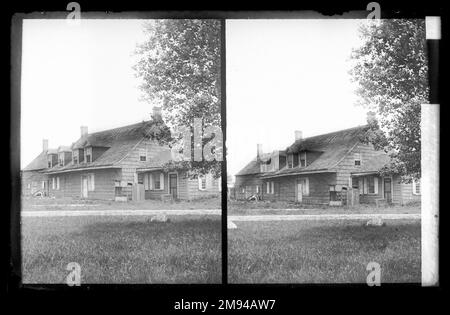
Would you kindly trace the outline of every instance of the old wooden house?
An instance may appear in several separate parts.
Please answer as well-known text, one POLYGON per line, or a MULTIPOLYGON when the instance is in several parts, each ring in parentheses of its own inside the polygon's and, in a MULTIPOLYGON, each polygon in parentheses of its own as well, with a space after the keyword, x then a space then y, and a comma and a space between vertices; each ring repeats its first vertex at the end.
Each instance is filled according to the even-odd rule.
POLYGON ((379 176, 379 170, 390 161, 386 153, 375 150, 372 145, 361 140, 368 129, 368 125, 353 128, 307 138, 303 138, 300 131, 295 131, 295 142, 285 150, 268 153, 263 153, 259 144, 257 151, 257 157, 245 166, 236 176, 235 190, 237 199, 245 199, 257 193, 262 200, 283 201, 288 201, 309 204, 321 204, 336 205, 385 202, 403 204, 420 201, 420 182, 402 183, 399 175, 379 176))
POLYGON ((56 150, 45 150, 22 171, 23 194, 32 194, 40 189, 44 195, 63 197, 112 200, 131 200, 171 198, 190 200, 219 194, 220 188, 220 178, 216 179, 210 174, 198 176, 190 176, 185 172, 176 170, 168 171, 162 167, 172 159, 171 151, 168 146, 162 145, 147 135, 156 119, 161 119, 159 109, 156 108, 152 119, 131 125, 93 133, 88 133, 87 127, 81 127, 81 137, 69 147, 63 145, 56 150), (34 185, 39 185, 33 190, 34 185))

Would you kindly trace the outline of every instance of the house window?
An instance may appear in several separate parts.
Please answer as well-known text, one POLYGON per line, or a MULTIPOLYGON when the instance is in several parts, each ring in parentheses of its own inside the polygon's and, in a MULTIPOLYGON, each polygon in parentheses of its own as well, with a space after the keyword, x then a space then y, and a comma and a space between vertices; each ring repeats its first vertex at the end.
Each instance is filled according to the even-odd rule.
POLYGON ((303 152, 302 156, 301 154, 300 157, 300 167, 306 167, 306 152, 303 152))
POLYGON ((148 174, 149 178, 149 189, 152 190, 163 190, 164 188, 164 175, 161 171, 161 173, 152 173, 148 174))
POLYGON ((413 186, 413 194, 416 195, 420 195, 421 193, 421 184, 420 180, 413 180, 412 184, 413 186))
POLYGON ((157 190, 161 189, 161 181, 160 176, 155 176, 154 183, 154 189, 157 190))
POLYGON ((293 166, 293 155, 291 154, 289 154, 287 158, 288 162, 288 168, 292 168, 293 166))
POLYGON ((52 163, 50 159, 48 162, 48 168, 51 168, 52 167, 52 163))
POLYGON ((204 175, 200 175, 198 176, 199 186, 199 190, 206 190, 206 176, 204 175))
POLYGON ((266 193, 269 194, 273 194, 274 192, 274 182, 266 182, 266 193))
POLYGON ((74 150, 72 154, 73 164, 78 164, 78 159, 79 155, 78 154, 78 150, 74 150))
POLYGON ((147 159, 147 153, 146 149, 140 149, 139 152, 139 160, 142 161, 146 161, 147 159))
POLYGON ((92 159, 92 147, 89 147, 85 149, 85 159, 87 163, 90 163, 92 159))
POLYGON ((299 155, 300 154, 296 153, 294 154, 293 155, 293 167, 297 167, 299 164, 299 155))
POLYGON ((361 153, 356 153, 355 156, 354 165, 357 166, 361 166, 361 153))
POLYGON ((64 153, 60 153, 59 156, 59 166, 64 166, 64 153))
POLYGON ((89 174, 88 177, 88 191, 94 191, 95 189, 95 178, 94 174, 89 174))
POLYGON ((362 194, 378 194, 378 177, 374 176, 367 176, 369 177, 364 177, 362 181, 359 182, 362 184, 362 187, 360 187, 360 195, 362 190, 362 194))

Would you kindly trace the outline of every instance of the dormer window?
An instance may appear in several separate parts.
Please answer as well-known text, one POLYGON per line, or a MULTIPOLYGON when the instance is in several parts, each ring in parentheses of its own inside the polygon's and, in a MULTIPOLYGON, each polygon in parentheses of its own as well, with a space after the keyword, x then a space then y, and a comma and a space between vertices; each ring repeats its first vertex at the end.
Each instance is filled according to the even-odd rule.
POLYGON ((361 153, 356 153, 355 156, 354 165, 357 166, 361 166, 361 153))
POLYGON ((289 154, 287 158, 287 163, 288 161, 287 165, 288 163, 288 168, 292 168, 293 166, 293 154, 289 154))
POLYGON ((139 160, 143 162, 146 161, 147 161, 147 153, 146 149, 140 149, 139 152, 139 160))
POLYGON ((89 147, 85 149, 85 159, 86 163, 90 163, 92 160, 92 147, 89 147))
POLYGON ((72 154, 72 158, 73 164, 78 164, 79 162, 79 156, 78 149, 77 149, 73 151, 72 154))
POLYGON ((299 155, 300 154, 296 153, 294 154, 293 155, 293 167, 297 167, 299 164, 299 155))
POLYGON ((301 152, 299 155, 300 163, 300 167, 306 167, 307 164, 306 159, 306 152, 303 152, 303 155, 301 152))
POLYGON ((59 167, 60 166, 64 166, 64 152, 60 152, 62 153, 59 153, 58 158, 59 167))

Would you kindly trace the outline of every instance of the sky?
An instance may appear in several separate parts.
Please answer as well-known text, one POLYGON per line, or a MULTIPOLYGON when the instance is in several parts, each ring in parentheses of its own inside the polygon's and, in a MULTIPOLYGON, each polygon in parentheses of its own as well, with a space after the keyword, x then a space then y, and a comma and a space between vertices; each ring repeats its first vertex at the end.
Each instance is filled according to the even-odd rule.
MULTIPOLYGON (((360 44, 357 27, 362 20, 228 20, 226 24, 227 127, 228 173, 234 175, 256 155, 256 144, 261 143, 265 152, 284 148, 294 141, 294 130, 302 130, 305 137, 364 124, 367 112, 362 108, 355 107, 356 96, 348 72, 350 68, 349 57, 352 49, 360 44)), ((69 24, 66 20, 34 20, 24 20, 23 28, 21 112, 21 163, 22 169, 42 151, 42 139, 48 139, 50 148, 56 148, 61 145, 70 145, 80 137, 80 126, 86 125, 91 132, 117 127, 149 119, 152 105, 140 100, 139 80, 135 76, 132 67, 136 61, 133 53, 137 44, 144 41, 143 20, 81 20, 78 25, 69 24)))
POLYGON ((30 162, 42 151, 42 139, 49 139, 49 148, 56 148, 61 145, 70 145, 80 137, 80 126, 87 125, 90 132, 126 125, 149 119, 153 106, 140 100, 141 93, 138 87, 140 81, 134 75, 133 66, 135 59, 133 53, 137 44, 144 41, 143 20, 81 20, 78 25, 68 24, 66 20, 34 20, 24 20, 23 29, 21 107, 21 168, 25 167, 30 162))
POLYGON ((230 20, 226 21, 227 143, 227 167, 228 175, 234 175, 256 156, 257 144, 262 144, 264 153, 285 148, 294 142, 295 129, 303 132, 303 137, 307 137, 366 124, 366 110, 359 106, 355 106, 357 98, 355 93, 356 85, 351 82, 351 77, 348 72, 351 67, 350 55, 352 50, 362 44, 358 31, 358 25, 365 20, 333 19, 321 20, 313 19, 305 20, 230 20))

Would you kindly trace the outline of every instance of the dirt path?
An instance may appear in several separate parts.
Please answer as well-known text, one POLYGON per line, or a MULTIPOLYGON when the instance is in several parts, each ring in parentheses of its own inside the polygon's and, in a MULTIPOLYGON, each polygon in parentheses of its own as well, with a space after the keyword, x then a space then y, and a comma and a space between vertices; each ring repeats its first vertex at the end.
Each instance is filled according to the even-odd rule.
POLYGON ((21 214, 22 217, 52 217, 75 216, 140 216, 163 215, 221 215, 221 209, 197 209, 195 210, 58 210, 44 211, 46 210, 38 211, 22 211, 21 214))
POLYGON ((307 220, 364 220, 377 219, 379 218, 383 220, 395 220, 408 219, 421 220, 421 214, 327 214, 309 215, 305 214, 303 215, 245 215, 237 216, 233 215, 228 217, 228 221, 284 221, 307 220))

